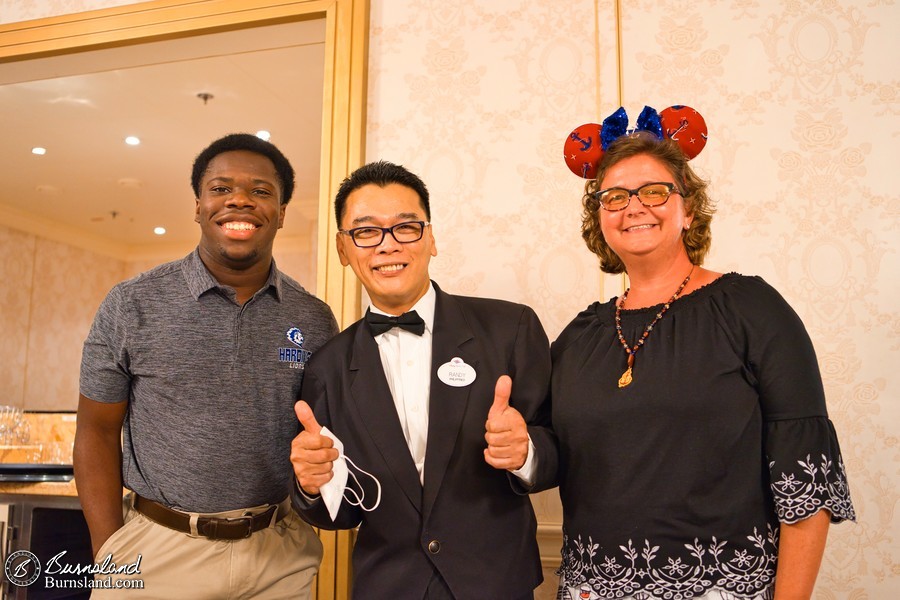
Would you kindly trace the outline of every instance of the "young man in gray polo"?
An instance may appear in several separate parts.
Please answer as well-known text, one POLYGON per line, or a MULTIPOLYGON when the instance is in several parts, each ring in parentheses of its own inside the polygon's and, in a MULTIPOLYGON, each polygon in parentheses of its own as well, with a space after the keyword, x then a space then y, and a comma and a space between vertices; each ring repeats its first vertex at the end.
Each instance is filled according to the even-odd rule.
MULTIPOLYGON (((305 598, 321 558, 322 546, 312 529, 295 515, 286 499, 293 478, 288 449, 299 428, 293 414, 308 357, 338 331, 330 309, 275 267, 271 250, 294 187, 294 170, 276 146, 248 134, 234 134, 215 141, 198 156, 193 167, 192 180, 201 235, 197 249, 181 260, 162 265, 114 287, 101 305, 84 346, 75 450, 76 479, 97 562, 139 563, 139 572, 129 578, 142 580, 143 590, 128 589, 128 598, 305 598), (124 520, 122 506, 123 486, 128 490, 124 520)), ((94 589, 94 599, 122 591, 94 589)))

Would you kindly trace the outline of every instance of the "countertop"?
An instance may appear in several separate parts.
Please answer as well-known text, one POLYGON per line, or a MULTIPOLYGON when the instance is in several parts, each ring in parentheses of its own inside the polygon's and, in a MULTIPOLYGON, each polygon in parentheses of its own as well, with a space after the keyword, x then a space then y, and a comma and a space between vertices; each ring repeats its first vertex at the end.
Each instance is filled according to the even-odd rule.
MULTIPOLYGON (((24 417, 28 440, 18 446, 0 445, 0 463, 39 463, 72 464, 72 444, 75 436, 76 420, 75 413, 39 413, 24 412, 24 417)), ((28 494, 46 496, 77 496, 75 480, 64 482, 0 482, 0 494, 28 494)))
POLYGON ((36 482, 30 483, 0 482, 0 494, 22 494, 68 496, 77 496, 77 491, 74 479, 67 482, 36 482))

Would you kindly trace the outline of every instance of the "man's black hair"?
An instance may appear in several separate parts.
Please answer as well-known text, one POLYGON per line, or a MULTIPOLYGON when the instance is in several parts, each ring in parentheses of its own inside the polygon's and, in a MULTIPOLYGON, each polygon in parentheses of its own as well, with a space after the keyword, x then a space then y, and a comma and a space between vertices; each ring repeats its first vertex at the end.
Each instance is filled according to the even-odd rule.
POLYGON ((427 220, 431 219, 430 213, 429 194, 427 188, 422 180, 403 166, 384 161, 376 161, 360 167, 343 181, 335 197, 335 216, 340 229, 343 215, 345 213, 347 197, 354 191, 368 184, 374 184, 383 188, 391 184, 398 184, 410 188, 418 194, 422 206, 427 220))
POLYGON ((193 164, 191 179, 191 184, 196 198, 200 198, 200 183, 211 161, 220 154, 232 151, 247 151, 262 155, 270 160, 274 165, 282 190, 281 205, 286 205, 290 201, 294 188, 294 170, 289 161, 275 145, 252 134, 240 133, 227 135, 213 142, 197 156, 193 164))

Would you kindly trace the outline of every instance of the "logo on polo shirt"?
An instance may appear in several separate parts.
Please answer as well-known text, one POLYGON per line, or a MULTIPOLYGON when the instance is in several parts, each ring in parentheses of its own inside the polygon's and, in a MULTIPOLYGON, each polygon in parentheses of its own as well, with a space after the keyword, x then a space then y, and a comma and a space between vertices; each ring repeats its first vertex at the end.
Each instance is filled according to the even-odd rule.
POLYGON ((278 349, 279 353, 279 362, 283 362, 288 363, 290 368, 299 369, 303 369, 311 356, 311 352, 302 348, 305 338, 301 330, 295 326, 287 330, 286 335, 287 339, 297 347, 282 347, 278 349))

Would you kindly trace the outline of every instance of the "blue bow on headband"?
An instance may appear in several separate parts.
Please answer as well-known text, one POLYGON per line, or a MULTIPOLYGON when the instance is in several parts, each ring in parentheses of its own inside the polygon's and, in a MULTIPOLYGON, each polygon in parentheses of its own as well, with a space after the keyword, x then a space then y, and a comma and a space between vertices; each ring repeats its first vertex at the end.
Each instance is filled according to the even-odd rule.
POLYGON ((662 127, 659 115, 656 110, 645 105, 637 120, 635 129, 627 129, 628 117, 624 107, 621 107, 603 121, 600 134, 601 140, 601 148, 605 151, 619 137, 639 131, 644 131, 652 134, 661 139, 663 138, 662 127))

